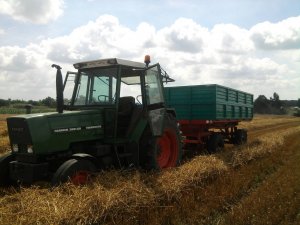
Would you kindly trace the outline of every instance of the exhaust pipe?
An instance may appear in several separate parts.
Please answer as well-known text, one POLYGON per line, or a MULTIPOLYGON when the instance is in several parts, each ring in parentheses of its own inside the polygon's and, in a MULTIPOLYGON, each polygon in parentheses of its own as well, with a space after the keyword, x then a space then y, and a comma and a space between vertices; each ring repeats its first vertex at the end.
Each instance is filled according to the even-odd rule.
POLYGON ((53 64, 52 67, 57 69, 56 78, 56 94, 57 108, 57 112, 59 113, 63 113, 63 81, 62 77, 61 68, 59 65, 53 64))

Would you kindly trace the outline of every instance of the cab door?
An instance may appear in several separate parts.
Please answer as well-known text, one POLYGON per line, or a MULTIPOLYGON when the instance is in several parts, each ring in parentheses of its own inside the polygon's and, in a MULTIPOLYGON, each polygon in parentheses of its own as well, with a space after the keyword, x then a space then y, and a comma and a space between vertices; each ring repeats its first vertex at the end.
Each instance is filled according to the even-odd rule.
POLYGON ((165 108, 164 96, 160 65, 159 64, 155 64, 155 65, 148 67, 145 71, 145 98, 147 111, 148 115, 148 119, 153 136, 161 136, 163 132, 163 125, 166 111, 165 108))

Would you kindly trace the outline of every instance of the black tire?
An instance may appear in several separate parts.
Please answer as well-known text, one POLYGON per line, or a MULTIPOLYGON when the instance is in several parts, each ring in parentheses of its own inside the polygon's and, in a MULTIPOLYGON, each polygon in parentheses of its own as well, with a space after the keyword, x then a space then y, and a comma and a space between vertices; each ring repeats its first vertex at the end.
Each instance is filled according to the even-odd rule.
POLYGON ((176 119, 170 114, 166 116, 163 129, 163 135, 160 137, 152 137, 151 132, 147 129, 147 135, 144 135, 142 142, 142 146, 141 150, 145 157, 144 161, 141 166, 147 170, 160 170, 165 168, 174 167, 178 166, 180 164, 182 156, 182 149, 181 136, 179 128, 178 128, 176 119))
POLYGON ((235 145, 241 145, 247 143, 247 131, 244 129, 240 129, 236 130, 236 131, 234 135, 234 139, 233 142, 235 145))
POLYGON ((87 183, 91 175, 95 172, 96 172, 96 167, 90 160, 82 159, 70 159, 66 161, 57 169, 57 170, 53 176, 52 180, 52 184, 53 186, 57 186, 62 183, 69 181, 76 185, 82 185, 87 183))
POLYGON ((7 186, 14 184, 15 182, 10 179, 9 172, 9 164, 10 162, 15 160, 15 156, 10 153, 9 153, 0 157, 0 186, 4 187, 7 186))
POLYGON ((207 149, 208 153, 212 154, 220 151, 223 150, 224 146, 224 141, 222 135, 218 133, 213 133, 209 138, 208 142, 207 143, 207 149))

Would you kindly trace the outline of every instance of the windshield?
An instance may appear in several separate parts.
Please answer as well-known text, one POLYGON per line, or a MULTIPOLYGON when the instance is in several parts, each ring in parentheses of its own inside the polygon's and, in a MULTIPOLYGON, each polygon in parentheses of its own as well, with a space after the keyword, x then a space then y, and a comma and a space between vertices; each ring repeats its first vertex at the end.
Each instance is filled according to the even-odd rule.
POLYGON ((79 77, 78 87, 76 92, 74 101, 74 105, 90 105, 109 104, 113 104, 115 101, 116 90, 116 86, 117 68, 99 68, 97 69, 89 70, 80 72, 79 77))

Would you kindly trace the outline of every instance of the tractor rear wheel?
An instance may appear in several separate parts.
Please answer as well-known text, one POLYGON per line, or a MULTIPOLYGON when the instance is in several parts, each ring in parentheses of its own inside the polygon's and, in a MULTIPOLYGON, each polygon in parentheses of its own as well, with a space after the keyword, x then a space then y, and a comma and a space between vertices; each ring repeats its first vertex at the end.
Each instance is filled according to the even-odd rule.
POLYGON ((9 153, 0 157, 0 186, 7 186, 13 184, 13 181, 10 179, 9 174, 9 163, 15 159, 15 156, 10 153, 9 153))
POLYGON ((96 167, 91 161, 84 159, 70 159, 66 161, 57 169, 57 170, 52 179, 52 186, 56 186, 62 183, 69 181, 75 185, 83 185, 87 183, 94 172, 96 172, 96 167))
POLYGON ((221 151, 224 147, 224 141, 222 135, 218 133, 213 133, 209 138, 208 142, 207 143, 207 149, 210 154, 211 154, 221 151))
POLYGON ((148 148, 144 149, 147 151, 146 167, 148 169, 160 170, 165 168, 174 167, 178 166, 180 163, 182 155, 182 150, 181 137, 179 129, 177 125, 177 120, 171 115, 166 116, 166 117, 162 136, 158 137, 149 137, 150 141, 148 148))

